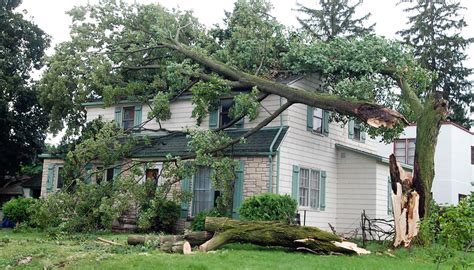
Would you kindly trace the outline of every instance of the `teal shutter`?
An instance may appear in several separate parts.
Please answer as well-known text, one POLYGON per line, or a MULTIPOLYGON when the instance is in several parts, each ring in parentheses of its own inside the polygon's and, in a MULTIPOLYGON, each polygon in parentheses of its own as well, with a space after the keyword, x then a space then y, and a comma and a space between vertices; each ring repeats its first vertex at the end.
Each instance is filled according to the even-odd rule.
POLYGON ((244 128, 244 116, 242 119, 237 122, 234 126, 237 128, 244 128))
POLYGON ((329 135, 329 112, 325 110, 323 110, 323 121, 322 125, 323 133, 326 137, 327 136, 329 135))
POLYGON ((393 214, 393 210, 392 193, 391 178, 392 177, 388 176, 388 179, 387 184, 388 182, 387 189, 387 213, 388 215, 392 215, 393 214))
POLYGON ((214 110, 209 113, 209 129, 217 129, 218 125, 218 110, 214 110))
POLYGON ((299 192, 299 178, 300 170, 299 166, 295 165, 293 165, 292 182, 292 197, 299 202, 298 194, 299 192))
POLYGON ((118 106, 116 106, 115 109, 115 120, 116 124, 120 127, 122 126, 122 107, 118 106))
POLYGON ((348 135, 350 139, 353 139, 354 137, 354 120, 349 120, 348 125, 348 135))
POLYGON ((47 179, 46 188, 47 193, 51 192, 53 187, 53 183, 55 170, 55 164, 49 164, 48 167, 48 175, 47 179))
POLYGON ((113 176, 114 180, 119 174, 120 176, 121 171, 121 167, 120 165, 116 165, 113 170, 113 176))
MULTIPOLYGON (((188 201, 182 201, 181 206, 180 217, 183 218, 187 218, 188 215, 189 203, 188 201)), ((190 187, 189 182, 190 184, 189 178, 186 178, 181 180, 181 191, 184 192, 189 192, 190 187)))
POLYGON ((326 173, 325 171, 321 171, 320 174, 320 194, 319 199, 320 197, 320 201, 319 206, 320 204, 320 210, 324 211, 325 209, 325 203, 326 185, 326 173))
POLYGON ((233 201, 232 218, 235 219, 239 219, 239 215, 238 211, 242 203, 243 197, 244 172, 244 161, 240 160, 239 162, 238 169, 237 167, 235 172, 236 176, 236 179, 234 185, 233 201))
POLYGON ((140 129, 139 125, 142 123, 142 105, 137 105, 135 106, 134 119, 134 128, 136 129, 140 129))
POLYGON ((311 106, 307 106, 307 130, 311 130, 312 132, 313 128, 313 120, 314 108, 311 106))
POLYGON ((91 163, 87 163, 85 166, 86 175, 85 178, 85 183, 87 184, 91 183, 92 174, 91 169, 92 171, 93 165, 91 163))

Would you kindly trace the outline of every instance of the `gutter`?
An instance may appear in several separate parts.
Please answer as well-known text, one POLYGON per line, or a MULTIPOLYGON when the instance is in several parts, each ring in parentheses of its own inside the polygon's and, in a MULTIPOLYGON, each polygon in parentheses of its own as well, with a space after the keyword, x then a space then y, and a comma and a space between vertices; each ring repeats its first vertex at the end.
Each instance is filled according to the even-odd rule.
MULTIPOLYGON (((279 137, 283 128, 283 125, 282 114, 279 115, 280 119, 280 127, 271 144, 269 148, 269 156, 268 154, 269 162, 269 185, 268 189, 269 193, 273 193, 273 156, 276 152, 273 152, 273 148, 276 142, 276 141, 279 137)), ((279 164, 277 164, 277 174, 279 177, 279 164)), ((278 154, 278 163, 279 161, 279 152, 277 149, 276 153, 278 154)), ((282 104, 282 99, 280 96, 280 107, 282 104)), ((277 180, 277 191, 278 189, 278 178, 277 180)))

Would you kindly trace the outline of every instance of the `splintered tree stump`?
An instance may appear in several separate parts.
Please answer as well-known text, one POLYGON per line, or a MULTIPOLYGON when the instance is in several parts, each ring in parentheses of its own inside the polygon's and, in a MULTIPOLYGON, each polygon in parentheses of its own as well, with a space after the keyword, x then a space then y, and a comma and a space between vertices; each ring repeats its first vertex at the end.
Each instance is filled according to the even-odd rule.
POLYGON ((418 234, 419 224, 420 219, 419 214, 419 204, 420 196, 415 190, 413 183, 413 177, 411 173, 405 172, 401 165, 396 160, 395 156, 392 154, 389 159, 390 163, 390 172, 392 184, 392 198, 395 232, 395 237, 393 243, 394 247, 398 247, 402 244, 406 247, 410 246, 414 237, 418 234))
POLYGON ((213 238, 201 245, 199 249, 204 252, 213 250, 225 244, 233 242, 242 242, 265 246, 278 246, 290 248, 297 250, 305 250, 314 253, 364 254, 371 253, 363 249, 357 248, 357 245, 347 242, 343 242, 340 237, 332 233, 324 231, 314 227, 307 227, 276 222, 251 221, 240 221, 219 217, 207 217, 205 221, 205 230, 210 231, 215 233, 213 238))

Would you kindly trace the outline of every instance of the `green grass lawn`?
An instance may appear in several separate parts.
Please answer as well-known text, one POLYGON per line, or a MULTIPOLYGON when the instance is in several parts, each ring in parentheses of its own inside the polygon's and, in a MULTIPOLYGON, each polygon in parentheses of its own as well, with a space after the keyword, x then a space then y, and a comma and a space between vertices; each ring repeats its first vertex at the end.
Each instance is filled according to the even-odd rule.
MULTIPOLYGON (((384 246, 372 244, 368 248, 372 250, 374 254, 363 256, 336 256, 307 254, 291 252, 281 249, 274 249, 245 244, 229 244, 218 250, 206 253, 198 253, 186 256, 177 254, 166 254, 154 249, 141 246, 137 247, 126 246, 126 234, 79 234, 66 237, 50 237, 43 233, 33 232, 16 232, 12 230, 0 230, 0 268, 37 269, 54 269, 58 268, 71 269, 213 269, 404 269, 436 269, 436 265, 430 259, 427 251, 415 248, 410 250, 402 249, 393 252, 394 257, 386 254, 384 246), (111 246, 97 241, 97 236, 124 244, 124 246, 111 246), (29 263, 17 265, 19 261, 28 257, 33 257, 29 263)), ((441 265, 440 269, 450 269, 457 259, 453 259, 441 265)), ((474 262, 474 254, 468 254, 470 260, 474 262)))

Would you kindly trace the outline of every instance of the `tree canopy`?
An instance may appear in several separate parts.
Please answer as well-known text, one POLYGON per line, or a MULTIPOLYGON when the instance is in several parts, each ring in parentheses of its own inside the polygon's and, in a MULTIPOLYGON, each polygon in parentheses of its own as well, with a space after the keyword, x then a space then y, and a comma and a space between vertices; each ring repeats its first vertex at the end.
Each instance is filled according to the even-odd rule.
POLYGON ((47 118, 38 103, 37 90, 32 83, 30 72, 41 67, 41 59, 49 43, 49 37, 35 24, 24 18, 24 14, 14 11, 21 4, 20 0, 13 1, 4 0, 0 2, 0 27, 1 31, 0 40, 0 167, 0 181, 6 175, 16 175, 22 165, 26 165, 31 163, 44 146, 45 132, 47 125, 47 118))
POLYGON ((406 12, 410 14, 409 19, 409 28, 399 32, 407 44, 413 47, 416 58, 422 67, 435 73, 431 83, 431 92, 442 91, 442 97, 449 102, 451 114, 447 117, 452 121, 464 126, 469 129, 471 125, 468 113, 471 108, 473 100, 472 87, 472 81, 469 77, 473 72, 472 68, 465 67, 465 61, 467 58, 465 51, 469 45, 473 43, 474 38, 465 36, 464 31, 467 24, 462 15, 463 8, 458 1, 439 1, 425 0, 423 1, 416 1, 413 6, 406 8, 406 12))
POLYGON ((359 18, 354 18, 356 10, 364 1, 360 0, 353 5, 350 5, 348 0, 318 0, 319 8, 313 8, 299 4, 299 8, 297 9, 304 17, 298 17, 298 20, 304 30, 309 32, 314 38, 322 40, 330 40, 336 37, 358 37, 373 33, 374 24, 366 26, 367 21, 371 15, 370 13, 366 14, 359 18))

